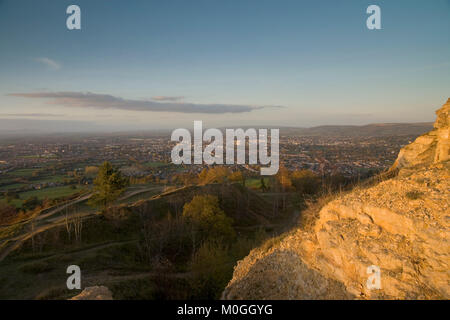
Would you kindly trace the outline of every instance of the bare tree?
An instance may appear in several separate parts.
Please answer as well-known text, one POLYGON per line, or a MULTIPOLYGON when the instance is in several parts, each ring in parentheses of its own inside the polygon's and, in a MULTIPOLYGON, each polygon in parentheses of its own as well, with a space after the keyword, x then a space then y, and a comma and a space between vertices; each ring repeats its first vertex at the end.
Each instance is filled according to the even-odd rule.
POLYGON ((35 252, 35 241, 34 237, 35 223, 34 218, 31 223, 31 235, 32 249, 34 255, 35 252))
POLYGON ((71 225, 68 213, 68 209, 66 206, 65 220, 65 224, 66 230, 68 234, 68 239, 70 244, 71 239, 71 235, 72 225, 71 225))
POLYGON ((81 215, 75 215, 72 220, 74 231, 75 240, 77 243, 81 242, 82 229, 83 225, 83 220, 81 215))

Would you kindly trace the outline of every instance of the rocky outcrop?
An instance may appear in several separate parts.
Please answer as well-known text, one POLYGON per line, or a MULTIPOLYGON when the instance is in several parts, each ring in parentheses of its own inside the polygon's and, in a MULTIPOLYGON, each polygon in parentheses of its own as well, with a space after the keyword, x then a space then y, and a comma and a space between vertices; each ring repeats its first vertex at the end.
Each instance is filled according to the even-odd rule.
POLYGON ((71 298, 70 300, 113 300, 112 294, 110 290, 107 287, 103 286, 91 286, 93 287, 88 287, 83 290, 80 294, 71 298))
POLYGON ((234 275, 223 294, 223 299, 450 299, 450 162, 448 158, 449 100, 439 112, 434 130, 418 139, 411 145, 402 149, 396 164, 399 175, 369 187, 360 186, 330 202, 321 209, 312 228, 298 228, 279 239, 254 250, 235 267, 234 275), (380 270, 380 287, 372 285, 367 280, 373 280, 373 265, 380 270), (424 143, 424 136, 433 139, 432 143, 424 143))
POLYGON ((397 158, 393 166, 393 169, 398 169, 420 165, 427 165, 432 163, 436 163, 449 160, 450 156, 450 97, 445 104, 440 109, 436 111, 437 119, 434 125, 434 130, 420 136, 412 143, 401 149, 397 158))

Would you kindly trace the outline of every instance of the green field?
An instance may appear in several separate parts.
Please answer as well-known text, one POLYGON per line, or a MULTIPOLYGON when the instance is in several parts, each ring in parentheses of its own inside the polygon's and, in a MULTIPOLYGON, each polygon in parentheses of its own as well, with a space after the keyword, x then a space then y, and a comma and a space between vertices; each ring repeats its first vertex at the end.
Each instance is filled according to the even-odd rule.
POLYGON ((33 183, 39 183, 58 182, 62 182, 66 179, 71 178, 65 175, 49 175, 47 176, 39 177, 38 179, 34 180, 33 179, 33 183))
POLYGON ((167 164, 168 163, 160 162, 147 162, 143 164, 145 165, 143 166, 146 166, 152 168, 157 168, 162 166, 166 166, 167 164))
MULTIPOLYGON (((26 187, 32 184, 57 183, 61 183, 70 177, 63 175, 51 175, 35 177, 31 177, 31 173, 28 177, 29 172, 20 170, 13 173, 18 177, 14 179, 7 179, 0 181, 4 185, 0 186, 0 190, 4 190, 5 191, 10 190, 19 189, 23 187, 26 187), (10 184, 4 184, 5 182, 10 184)), ((23 170, 28 170, 27 168, 23 170)))
MULTIPOLYGON (((252 178, 246 180, 246 187, 252 188, 253 189, 257 189, 261 188, 261 179, 259 178, 252 178)), ((264 178, 264 182, 267 188, 269 185, 269 178, 264 178)))
POLYGON ((8 175, 15 177, 20 177, 24 178, 28 177, 32 177, 33 172, 39 169, 20 169, 8 173, 8 175))
POLYGON ((27 186, 27 184, 19 183, 13 183, 15 184, 11 184, 3 186, 0 187, 0 190, 7 190, 18 189, 22 187, 27 186))
POLYGON ((25 192, 24 192, 20 194, 21 198, 25 199, 36 196, 37 198, 41 200, 46 198, 50 199, 54 199, 69 196, 73 194, 77 193, 83 190, 85 190, 85 188, 77 186, 76 185, 76 189, 73 189, 69 186, 61 186, 59 187, 47 188, 40 190, 36 190, 25 192))
POLYGON ((40 201, 47 198, 52 200, 67 197, 80 192, 88 190, 84 187, 76 186, 76 189, 73 189, 69 186, 61 186, 59 187, 45 188, 45 189, 29 191, 20 193, 20 199, 16 199, 12 200, 11 204, 15 206, 21 208, 23 201, 31 197, 37 197, 40 201))

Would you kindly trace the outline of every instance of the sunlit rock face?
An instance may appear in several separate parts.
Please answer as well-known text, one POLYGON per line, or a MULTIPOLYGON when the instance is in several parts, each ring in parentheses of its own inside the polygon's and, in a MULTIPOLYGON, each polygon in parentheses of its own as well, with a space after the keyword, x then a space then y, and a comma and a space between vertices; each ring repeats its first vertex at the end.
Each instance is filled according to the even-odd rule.
POLYGON ((313 225, 308 228, 299 228, 272 243, 255 249, 236 265, 233 277, 222 295, 222 299, 450 299, 450 172, 449 149, 449 100, 437 113, 438 117, 432 131, 420 137, 414 142, 401 150, 394 168, 399 173, 394 177, 371 186, 359 186, 346 194, 339 196, 321 208, 313 225), (380 269, 380 287, 375 288, 367 283, 370 276, 368 269, 371 265, 380 269))
POLYGON ((396 161, 394 164, 393 169, 400 169, 406 167, 410 167, 418 165, 424 165, 446 161, 450 159, 450 97, 445 104, 440 109, 436 111, 437 119, 434 124, 434 130, 431 131, 417 138, 414 142, 403 148, 400 151, 396 161))

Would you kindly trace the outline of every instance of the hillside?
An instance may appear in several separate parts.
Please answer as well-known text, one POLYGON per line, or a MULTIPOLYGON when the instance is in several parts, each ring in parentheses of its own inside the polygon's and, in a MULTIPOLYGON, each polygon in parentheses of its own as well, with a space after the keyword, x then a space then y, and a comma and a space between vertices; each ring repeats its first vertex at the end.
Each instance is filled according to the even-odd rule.
POLYGON ((449 218, 450 206, 449 120, 450 98, 437 113, 438 117, 433 130, 421 136, 413 143, 402 149, 392 170, 395 176, 372 186, 360 186, 330 202, 320 209, 312 225, 300 227, 254 250, 235 267, 233 278, 223 293, 222 298, 228 299, 450 299, 450 223, 449 218), (373 265, 380 267, 380 289, 369 289, 367 282, 369 276, 367 269, 373 265))
POLYGON ((72 264, 80 266, 83 274, 83 287, 103 285, 110 289, 115 299, 183 299, 219 296, 232 274, 232 266, 255 246, 260 244, 266 231, 272 232, 283 227, 289 217, 273 216, 273 204, 255 192, 237 183, 182 187, 149 196, 147 192, 129 192, 129 199, 140 198, 131 203, 119 202, 101 214, 81 205, 90 198, 88 194, 64 205, 48 209, 34 218, 13 225, 0 227, 0 299, 64 299, 79 294, 79 290, 69 291, 66 287, 66 267, 72 264), (240 236, 229 239, 219 237, 208 242, 210 247, 200 243, 201 234, 181 218, 184 205, 191 202, 195 196, 208 195, 217 197, 219 206, 226 216, 232 218, 232 228, 240 236), (220 265, 213 260, 213 267, 207 267, 214 272, 218 268, 221 279, 216 288, 211 289, 211 282, 194 282, 206 272, 194 273, 191 261, 196 255, 197 249, 204 253, 212 252, 210 259, 215 258, 218 250, 220 265))
POLYGON ((151 215, 158 213, 164 214, 170 211, 178 214, 182 212, 184 204, 190 201, 196 195, 201 195, 210 194, 218 196, 222 207, 227 214, 233 219, 236 226, 261 225, 266 225, 271 223, 276 217, 273 215, 272 204, 256 193, 246 188, 239 184, 211 184, 203 186, 189 186, 166 192, 155 196, 149 199, 136 202, 127 208, 130 212, 137 213, 144 211, 151 215))

